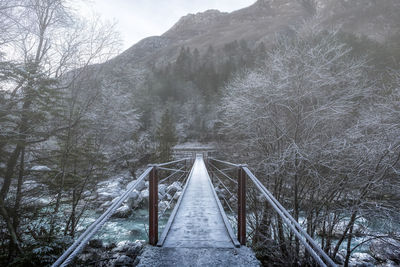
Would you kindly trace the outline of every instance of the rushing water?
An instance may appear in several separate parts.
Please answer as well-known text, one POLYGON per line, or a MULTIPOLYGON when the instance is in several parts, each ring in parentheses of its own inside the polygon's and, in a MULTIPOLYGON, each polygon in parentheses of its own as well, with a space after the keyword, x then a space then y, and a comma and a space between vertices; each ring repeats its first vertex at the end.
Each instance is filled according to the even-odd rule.
MULTIPOLYGON (((387 222, 382 219, 372 218, 367 219, 363 218, 359 218, 355 224, 363 227, 364 235, 357 236, 357 235, 352 238, 351 248, 357 247, 353 252, 365 253, 369 253, 370 242, 364 242, 370 240, 370 237, 368 234, 372 234, 381 235, 389 229, 400 229, 400 222, 387 222)), ((236 222, 237 218, 236 217, 237 215, 225 210, 230 223, 236 235, 237 233, 236 229, 237 225, 236 222)), ((346 250, 347 242, 347 238, 341 245, 339 250, 346 250)), ((314 238, 317 243, 321 244, 321 237, 317 235, 314 238)), ((306 218, 300 216, 299 223, 304 225, 306 218)), ((249 233, 253 231, 247 223, 247 232, 249 233)), ((350 219, 350 217, 346 217, 342 220, 347 223, 350 219)), ((336 238, 333 245, 335 245, 338 240, 336 238)), ((252 215, 249 212, 248 215, 252 215)), ((290 230, 287 228, 288 232, 290 230)))
MULTIPOLYGON (((143 240, 148 241, 148 209, 139 209, 134 211, 132 215, 127 218, 110 218, 103 226, 100 230, 93 238, 102 240, 104 244, 119 243, 117 242, 128 240, 128 241, 143 240)), ((92 223, 101 215, 89 210, 86 215, 86 219, 82 223, 78 230, 80 234, 92 223)), ((169 218, 169 214, 165 214, 163 218, 159 220, 159 234, 160 236, 169 218)))

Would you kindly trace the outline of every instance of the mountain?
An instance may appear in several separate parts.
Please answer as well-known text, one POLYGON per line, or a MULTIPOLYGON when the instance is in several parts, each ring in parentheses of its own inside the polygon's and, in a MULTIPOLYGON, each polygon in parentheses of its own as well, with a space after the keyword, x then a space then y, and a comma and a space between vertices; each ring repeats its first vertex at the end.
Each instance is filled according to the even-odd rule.
POLYGON ((93 67, 85 76, 86 87, 80 89, 86 92, 97 91, 100 87, 102 103, 97 103, 95 113, 106 107, 120 107, 127 112, 133 109, 139 113, 140 121, 145 133, 154 133, 162 113, 169 108, 177 125, 178 134, 182 141, 197 140, 213 141, 217 132, 218 118, 216 110, 224 86, 234 74, 244 68, 251 68, 266 56, 266 50, 274 44, 278 34, 294 34, 294 29, 310 18, 326 29, 336 29, 349 35, 344 37, 359 55, 371 54, 381 61, 377 63, 386 69, 390 57, 397 61, 397 56, 393 58, 391 51, 382 56, 379 46, 389 41, 396 46, 400 37, 400 0, 258 0, 251 6, 229 13, 212 10, 184 16, 170 29, 162 35, 145 38, 108 62, 93 67), (203 133, 210 133, 211 136, 204 136, 203 133))
POLYGON ((164 63, 176 58, 180 47, 186 47, 197 48, 201 51, 205 51, 210 45, 219 48, 235 40, 245 40, 252 44, 263 42, 267 43, 271 42, 276 34, 288 31, 312 15, 316 13, 322 25, 328 28, 338 28, 343 31, 366 36, 379 42, 383 42, 392 35, 400 32, 400 1, 395 0, 263 0, 259 0, 252 5, 231 13, 220 12, 216 10, 209 10, 195 14, 189 14, 183 17, 169 30, 162 35, 146 38, 128 49, 114 60, 119 61, 134 61, 138 63, 149 62, 164 63))

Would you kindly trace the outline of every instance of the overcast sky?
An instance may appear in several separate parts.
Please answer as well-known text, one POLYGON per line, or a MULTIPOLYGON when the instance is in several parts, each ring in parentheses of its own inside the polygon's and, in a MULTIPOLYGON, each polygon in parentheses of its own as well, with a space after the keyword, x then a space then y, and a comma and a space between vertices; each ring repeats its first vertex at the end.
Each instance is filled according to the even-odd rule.
POLYGON ((92 11, 99 14, 104 18, 110 20, 116 20, 118 23, 118 29, 123 40, 123 49, 128 48, 145 37, 160 35, 166 31, 171 27, 183 16, 189 13, 195 13, 204 11, 210 9, 216 9, 223 11, 229 12, 252 5, 257 0, 90 0, 82 6, 82 13, 86 13, 92 11))

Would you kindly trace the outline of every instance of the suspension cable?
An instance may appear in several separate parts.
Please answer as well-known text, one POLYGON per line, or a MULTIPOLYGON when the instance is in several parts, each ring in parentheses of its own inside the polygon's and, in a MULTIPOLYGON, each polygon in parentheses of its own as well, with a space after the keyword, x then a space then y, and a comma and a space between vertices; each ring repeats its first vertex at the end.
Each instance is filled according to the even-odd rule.
POLYGON ((209 158, 207 159, 215 161, 221 163, 222 163, 229 166, 237 167, 241 166, 239 164, 235 164, 230 162, 218 160, 214 158, 209 158))
MULTIPOLYGON (((185 174, 184 172, 177 180, 176 182, 180 182, 182 184, 181 180, 183 176, 184 178, 185 174)), ((166 191, 165 194, 168 194, 172 189, 172 187, 166 191)))
POLYGON ((160 167, 161 167, 173 164, 180 162, 185 161, 191 158, 184 158, 182 159, 173 161, 164 163, 156 164, 155 165, 155 166, 160 167))
POLYGON ((234 213, 233 209, 232 208, 224 196, 222 196, 223 199, 226 204, 231 212, 234 213))
POLYGON ((219 170, 216 166, 211 163, 208 164, 214 168, 228 179, 232 182, 236 184, 237 186, 238 182, 234 180, 234 179, 230 177, 221 170, 219 170))
POLYGON ((172 171, 177 172, 188 172, 186 171, 181 170, 185 167, 183 167, 180 169, 176 169, 161 167, 157 167, 158 170, 172 171))
MULTIPOLYGON (((160 184, 167 180, 176 174, 180 172, 182 172, 182 170, 184 167, 180 168, 182 169, 177 170, 176 171, 165 178, 164 178, 158 182, 160 184)), ((184 172, 186 173, 186 171, 183 171, 184 172)))
MULTIPOLYGON (((171 198, 172 199, 168 202, 167 206, 159 217, 159 219, 163 218, 163 216, 164 216, 166 212, 169 208, 171 204, 178 192, 178 189, 171 198)), ((186 184, 187 179, 189 175, 189 173, 184 179, 182 183, 182 184, 186 184)), ((178 179, 180 180, 184 174, 178 179)), ((167 195, 170 190, 169 190, 166 193, 167 195)))
POLYGON ((216 174, 215 176, 222 185, 228 192, 233 198, 237 200, 237 198, 226 186, 220 179, 216 174))
POLYGON ((139 183, 143 181, 145 177, 149 174, 153 167, 148 167, 142 175, 137 179, 135 183, 130 186, 120 197, 117 201, 114 201, 112 205, 94 222, 90 225, 80 237, 59 257, 55 263, 53 263, 52 267, 67 266, 80 252, 93 235, 100 229, 103 225, 111 216, 120 205, 127 199, 129 195, 136 187, 139 183))
POLYGON ((269 203, 286 223, 292 230, 296 236, 301 242, 314 259, 321 266, 326 266, 326 265, 319 256, 321 255, 330 266, 337 266, 332 260, 318 245, 286 210, 254 175, 247 167, 243 167, 243 169, 256 186, 263 194, 266 198, 269 203), (313 247, 313 248, 308 244, 310 243, 313 247), (319 254, 315 253, 316 250, 319 254))

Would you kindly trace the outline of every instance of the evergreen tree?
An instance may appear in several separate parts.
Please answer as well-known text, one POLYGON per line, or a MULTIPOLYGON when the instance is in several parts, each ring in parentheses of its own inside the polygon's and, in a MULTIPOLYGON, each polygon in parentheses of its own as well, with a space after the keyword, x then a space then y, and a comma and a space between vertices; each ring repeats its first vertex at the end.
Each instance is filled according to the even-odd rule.
POLYGON ((162 162, 169 161, 172 157, 172 148, 177 142, 177 138, 176 133, 175 124, 172 118, 172 116, 169 110, 166 110, 161 119, 161 122, 157 128, 156 137, 158 144, 158 159, 162 162))

